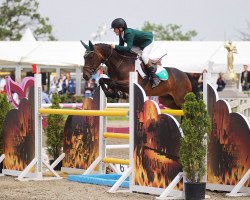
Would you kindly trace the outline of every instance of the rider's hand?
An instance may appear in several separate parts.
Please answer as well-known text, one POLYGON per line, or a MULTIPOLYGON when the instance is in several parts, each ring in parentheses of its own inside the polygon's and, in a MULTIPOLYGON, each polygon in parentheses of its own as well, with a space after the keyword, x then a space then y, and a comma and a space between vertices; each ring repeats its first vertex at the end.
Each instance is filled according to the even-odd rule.
POLYGON ((115 49, 115 45, 113 44, 111 44, 111 46, 114 50, 115 49))

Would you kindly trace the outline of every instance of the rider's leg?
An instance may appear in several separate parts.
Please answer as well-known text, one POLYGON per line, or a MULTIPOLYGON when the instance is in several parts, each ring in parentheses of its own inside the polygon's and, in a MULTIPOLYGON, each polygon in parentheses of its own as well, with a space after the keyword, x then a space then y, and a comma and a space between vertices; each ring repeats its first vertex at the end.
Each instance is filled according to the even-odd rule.
POLYGON ((143 71, 141 66, 141 62, 140 59, 138 59, 142 57, 142 50, 138 47, 133 46, 131 50, 136 53, 137 53, 139 57, 137 60, 136 58, 135 65, 135 71, 139 71, 138 72, 143 79, 147 77, 147 76, 143 71))
POLYGON ((157 65, 154 64, 150 61, 149 56, 149 55, 151 51, 153 46, 153 41, 152 43, 145 47, 142 52, 142 59, 143 61, 146 65, 152 81, 152 88, 156 87, 160 82, 160 80, 156 75, 155 73, 157 69, 157 65))
POLYGON ((141 62, 138 58, 135 62, 135 71, 137 71, 143 79, 147 77, 147 76, 143 71, 141 66, 141 62))

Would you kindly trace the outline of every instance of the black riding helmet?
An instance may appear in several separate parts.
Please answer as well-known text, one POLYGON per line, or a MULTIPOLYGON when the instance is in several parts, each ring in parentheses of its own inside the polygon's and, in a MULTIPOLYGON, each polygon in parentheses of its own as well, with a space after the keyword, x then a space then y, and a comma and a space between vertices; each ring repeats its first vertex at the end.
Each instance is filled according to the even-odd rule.
POLYGON ((127 25, 124 19, 120 18, 117 18, 114 20, 113 21, 111 24, 111 28, 121 28, 126 29, 127 27, 127 25))

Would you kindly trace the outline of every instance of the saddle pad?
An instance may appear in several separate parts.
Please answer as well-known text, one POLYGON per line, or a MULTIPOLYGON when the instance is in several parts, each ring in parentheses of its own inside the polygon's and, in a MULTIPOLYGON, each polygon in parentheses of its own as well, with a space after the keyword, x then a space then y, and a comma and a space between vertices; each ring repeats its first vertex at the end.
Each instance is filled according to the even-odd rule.
POLYGON ((157 69, 156 73, 154 74, 158 75, 156 76, 162 80, 167 80, 168 78, 168 74, 167 70, 163 67, 162 66, 158 66, 157 69))

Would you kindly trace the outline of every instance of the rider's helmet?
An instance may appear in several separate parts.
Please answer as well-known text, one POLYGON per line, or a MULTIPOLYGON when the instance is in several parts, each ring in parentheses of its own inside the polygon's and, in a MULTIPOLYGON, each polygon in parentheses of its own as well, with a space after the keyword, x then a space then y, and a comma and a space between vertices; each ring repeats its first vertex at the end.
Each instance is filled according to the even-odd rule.
POLYGON ((116 18, 116 19, 112 21, 111 26, 111 28, 121 28, 126 29, 127 27, 127 25, 124 19, 120 18, 116 18))

